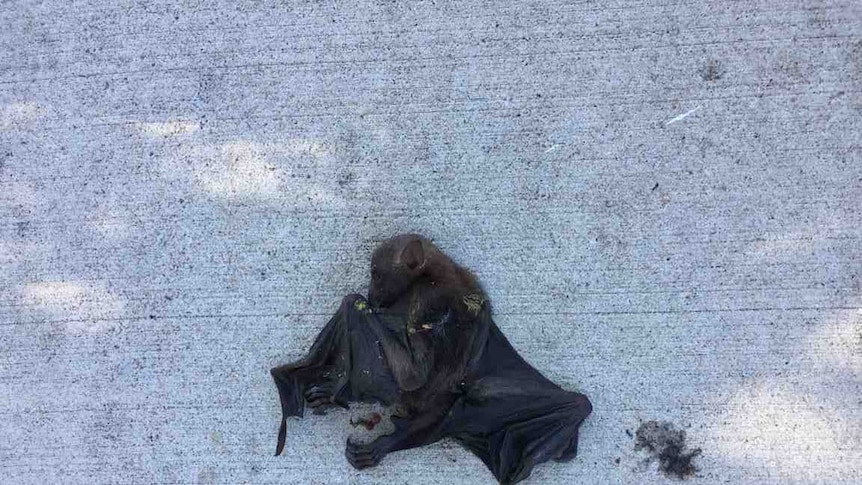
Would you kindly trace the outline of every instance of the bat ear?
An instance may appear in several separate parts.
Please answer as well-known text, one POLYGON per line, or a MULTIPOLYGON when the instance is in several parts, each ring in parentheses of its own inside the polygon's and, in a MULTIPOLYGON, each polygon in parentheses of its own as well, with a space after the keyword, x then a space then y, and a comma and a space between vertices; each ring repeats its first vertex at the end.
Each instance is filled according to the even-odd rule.
POLYGON ((407 266, 412 271, 425 265, 425 256, 423 246, 421 240, 416 239, 408 243, 401 252, 400 258, 401 262, 407 266))

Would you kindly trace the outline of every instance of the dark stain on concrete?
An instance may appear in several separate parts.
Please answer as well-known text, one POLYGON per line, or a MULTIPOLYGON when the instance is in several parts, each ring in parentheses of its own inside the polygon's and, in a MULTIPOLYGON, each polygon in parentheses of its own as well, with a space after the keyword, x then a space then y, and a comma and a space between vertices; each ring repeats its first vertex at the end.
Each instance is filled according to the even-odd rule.
POLYGON ((697 469, 692 460, 703 452, 700 448, 690 451, 686 451, 686 434, 684 430, 677 430, 673 424, 668 422, 648 421, 642 424, 635 433, 635 450, 646 450, 651 456, 646 460, 650 462, 657 459, 659 463, 659 470, 669 476, 683 479, 694 475, 697 469))
POLYGON ((705 81, 710 82, 720 80, 723 76, 725 72, 724 68, 720 62, 720 61, 714 59, 709 61, 701 68, 700 72, 701 78, 705 81))

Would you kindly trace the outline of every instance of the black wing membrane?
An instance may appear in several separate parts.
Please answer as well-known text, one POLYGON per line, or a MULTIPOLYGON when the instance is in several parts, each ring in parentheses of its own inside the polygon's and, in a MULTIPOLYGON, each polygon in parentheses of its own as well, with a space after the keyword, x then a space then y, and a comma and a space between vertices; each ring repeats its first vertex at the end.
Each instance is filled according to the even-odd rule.
POLYGON ((322 408, 329 404, 347 407, 348 402, 378 402, 389 405, 397 398, 398 387, 384 357, 378 340, 368 328, 373 325, 386 325, 381 318, 368 310, 367 303, 361 298, 354 296, 345 298, 338 310, 321 331, 306 356, 298 361, 271 369, 271 374, 277 386, 282 408, 282 418, 279 430, 276 455, 283 451, 288 417, 302 417, 307 403, 317 404, 316 408, 322 408), (315 401, 314 396, 323 396, 315 401))
MULTIPOLYGON (((302 417, 306 403, 320 403, 317 396, 326 396, 331 404, 344 406, 354 401, 393 403, 401 399, 420 404, 412 415, 393 417, 396 431, 368 445, 359 446, 348 443, 347 458, 356 467, 374 466, 389 452, 417 447, 449 437, 459 442, 482 460, 500 483, 515 483, 529 476, 535 466, 548 460, 569 461, 577 455, 579 427, 592 411, 591 403, 583 394, 564 390, 545 377, 521 357, 492 320, 490 306, 484 299, 468 300, 469 313, 444 311, 442 320, 429 319, 413 332, 426 331, 435 336, 435 364, 425 386, 408 392, 399 387, 389 366, 400 363, 387 363, 381 344, 381 338, 399 339, 407 325, 405 318, 389 321, 370 311, 361 296, 345 298, 341 307, 321 332, 306 357, 292 364, 275 368, 271 371, 279 390, 283 415, 278 437, 277 455, 282 452, 286 433, 286 417, 302 417), (457 313, 464 318, 451 320, 457 313)), ((411 348, 410 339, 405 336, 396 344, 411 348)))
POLYGON ((568 461, 576 457, 579 427, 592 411, 591 403, 583 394, 564 390, 549 380, 520 357, 493 321, 488 310, 483 308, 481 319, 487 327, 487 336, 478 359, 469 370, 465 382, 465 393, 454 404, 441 431, 442 435, 453 437, 481 459, 500 483, 515 483, 529 476, 534 466, 549 460, 568 461))

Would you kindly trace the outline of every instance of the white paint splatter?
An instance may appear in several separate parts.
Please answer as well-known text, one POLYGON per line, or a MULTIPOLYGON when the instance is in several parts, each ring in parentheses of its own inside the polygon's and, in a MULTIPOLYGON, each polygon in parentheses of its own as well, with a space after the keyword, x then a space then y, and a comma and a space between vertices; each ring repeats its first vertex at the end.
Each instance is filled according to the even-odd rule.
POLYGON ((554 145, 546 149, 544 153, 546 153, 546 154, 556 150, 558 147, 558 145, 554 145))
POLYGON ((701 108, 701 106, 697 106, 697 107, 677 116, 666 122, 665 125, 666 126, 671 124, 682 120, 697 111, 701 108))

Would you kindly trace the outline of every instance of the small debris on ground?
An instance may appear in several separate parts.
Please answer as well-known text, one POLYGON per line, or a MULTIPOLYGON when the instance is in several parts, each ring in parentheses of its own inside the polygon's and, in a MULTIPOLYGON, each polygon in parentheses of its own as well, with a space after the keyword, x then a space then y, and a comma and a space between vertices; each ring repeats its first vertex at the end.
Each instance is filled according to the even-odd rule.
POLYGON ((686 452, 686 434, 684 430, 676 430, 673 424, 668 422, 648 421, 642 424, 636 432, 635 441, 635 450, 646 450, 650 455, 646 461, 650 462, 658 458, 659 469, 667 475, 683 479, 693 475, 697 470, 696 466, 691 461, 703 451, 699 448, 686 452))

